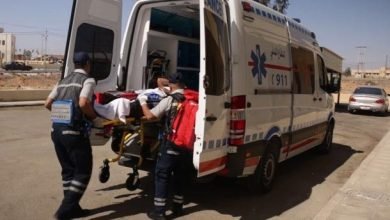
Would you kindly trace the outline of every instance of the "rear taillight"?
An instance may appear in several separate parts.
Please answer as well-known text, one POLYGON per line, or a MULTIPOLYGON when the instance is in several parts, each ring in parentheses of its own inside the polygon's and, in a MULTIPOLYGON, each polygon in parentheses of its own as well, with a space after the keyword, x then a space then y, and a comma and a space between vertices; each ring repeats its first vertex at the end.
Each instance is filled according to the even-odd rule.
POLYGON ((231 98, 231 112, 230 129, 230 133, 229 144, 234 145, 240 145, 244 144, 245 128, 246 124, 245 115, 246 97, 244 96, 235 96, 231 98))
POLYGON ((383 99, 378 99, 380 100, 376 100, 375 103, 380 104, 384 104, 385 102, 385 100, 383 99))
POLYGON ((355 102, 357 100, 355 98, 351 96, 349 99, 350 102, 355 102))
POLYGON ((243 10, 247 12, 253 12, 254 10, 254 9, 249 2, 242 2, 243 10))

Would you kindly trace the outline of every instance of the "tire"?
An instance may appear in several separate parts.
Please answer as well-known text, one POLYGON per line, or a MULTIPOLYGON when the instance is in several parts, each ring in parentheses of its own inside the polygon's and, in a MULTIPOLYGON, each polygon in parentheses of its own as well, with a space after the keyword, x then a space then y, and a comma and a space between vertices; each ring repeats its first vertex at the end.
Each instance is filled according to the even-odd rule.
POLYGON ((261 158, 260 162, 257 167, 255 172, 252 176, 248 177, 248 187, 251 193, 262 194, 271 191, 276 176, 278 164, 280 144, 276 141, 272 141, 268 145, 266 150, 261 158))
POLYGON ((318 146, 317 145, 317 149, 320 153, 324 154, 328 154, 332 150, 333 140, 334 123, 332 121, 328 126, 326 133, 326 134, 322 143, 318 146))
POLYGON ((110 176, 110 173, 108 164, 104 164, 101 168, 100 166, 99 178, 99 180, 101 183, 105 183, 109 180, 110 176))
POLYGON ((129 174, 129 177, 127 179, 125 184, 127 189, 130 191, 133 191, 140 187, 140 181, 139 176, 132 173, 133 174, 129 174))

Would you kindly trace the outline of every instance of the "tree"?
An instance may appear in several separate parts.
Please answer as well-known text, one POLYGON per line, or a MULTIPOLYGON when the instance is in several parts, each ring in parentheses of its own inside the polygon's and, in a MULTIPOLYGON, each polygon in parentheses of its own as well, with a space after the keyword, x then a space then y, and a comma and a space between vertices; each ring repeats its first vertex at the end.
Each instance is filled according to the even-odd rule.
POLYGON ((273 9, 281 13, 285 14, 289 4, 289 0, 275 0, 275 2, 273 6, 273 9))
POLYGON ((349 67, 347 68, 346 68, 342 74, 342 75, 347 76, 351 76, 351 68, 349 67))
POLYGON ((29 50, 24 49, 23 52, 23 56, 24 54, 25 59, 30 60, 31 58, 32 52, 29 50))

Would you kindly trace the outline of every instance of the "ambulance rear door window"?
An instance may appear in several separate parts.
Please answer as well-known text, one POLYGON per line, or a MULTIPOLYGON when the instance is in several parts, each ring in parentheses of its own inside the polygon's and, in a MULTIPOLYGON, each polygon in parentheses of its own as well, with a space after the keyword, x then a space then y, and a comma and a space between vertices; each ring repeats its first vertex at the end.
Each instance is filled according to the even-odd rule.
POLYGON ((114 34, 112 30, 89 24, 85 23, 78 27, 76 40, 75 47, 75 52, 82 51, 87 52, 91 59, 91 75, 97 80, 102 80, 108 77, 110 73, 112 61, 114 34))

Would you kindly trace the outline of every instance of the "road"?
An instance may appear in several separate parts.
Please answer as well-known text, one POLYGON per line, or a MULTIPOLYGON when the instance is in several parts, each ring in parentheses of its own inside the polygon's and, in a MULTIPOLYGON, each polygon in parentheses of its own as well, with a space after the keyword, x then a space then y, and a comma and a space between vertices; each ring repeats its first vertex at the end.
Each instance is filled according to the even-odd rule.
MULTIPOLYGON (((347 113, 344 105, 336 114, 336 123, 333 150, 329 155, 321 155, 310 151, 281 164, 278 177, 272 192, 265 195, 251 195, 244 187, 242 181, 219 179, 210 183, 195 183, 187 193, 185 208, 186 215, 179 219, 312 219, 334 194, 346 181, 361 162, 379 141, 388 130, 390 123, 390 117, 378 117, 370 114, 354 115, 347 113)), ((40 106, 34 107, 0 108, 0 119, 2 126, 0 134, 1 163, 0 176, 0 212, 3 219, 51 219, 62 198, 60 170, 49 135, 50 129, 49 113, 40 106)), ((103 184, 98 181, 99 168, 103 159, 113 155, 109 146, 93 146, 94 170, 92 179, 86 193, 81 202, 82 206, 91 209, 93 214, 86 219, 146 219, 145 213, 152 207, 153 184, 151 177, 145 172, 141 172, 142 184, 141 189, 131 192, 123 186, 129 169, 115 165, 111 166, 111 178, 107 183, 103 184)))

